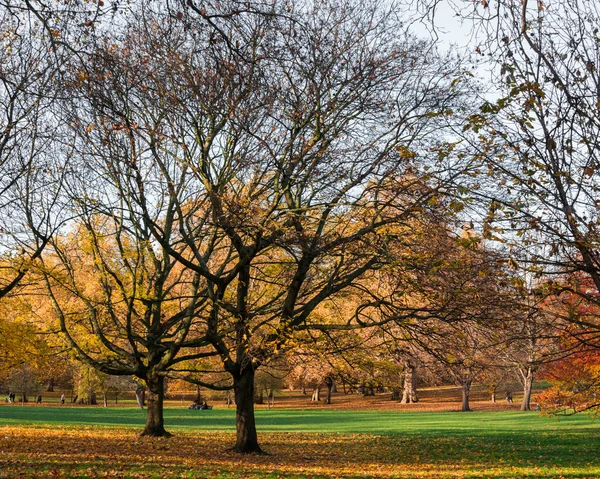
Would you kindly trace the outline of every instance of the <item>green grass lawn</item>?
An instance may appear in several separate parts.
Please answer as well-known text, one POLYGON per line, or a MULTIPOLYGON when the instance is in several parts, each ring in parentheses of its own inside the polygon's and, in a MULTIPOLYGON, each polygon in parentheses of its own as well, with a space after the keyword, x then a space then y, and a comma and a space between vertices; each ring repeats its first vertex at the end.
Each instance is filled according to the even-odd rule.
MULTIPOLYGON (((481 434, 486 436, 503 435, 530 435, 576 431, 586 434, 600 432, 600 421, 585 415, 578 415, 567 417, 545 417, 533 412, 508 411, 500 412, 383 412, 377 411, 258 409, 255 414, 259 431, 272 432, 364 433, 368 434, 465 435, 481 434)), ((67 425, 144 427, 145 411, 131 407, 110 408, 94 407, 0 406, 0 425, 67 425)), ((183 408, 165 408, 165 423, 168 430, 235 430, 235 407, 198 411, 183 408)))
MULTIPOLYGON (((292 477, 297 478, 320 477, 376 477, 375 472, 364 475, 348 474, 337 457, 356 461, 357 469, 378 467, 382 477, 502 477, 587 478, 600 477, 600 422, 583 415, 562 418, 540 417, 537 413, 507 412, 382 412, 374 411, 261 409, 256 411, 258 431, 263 445, 281 464, 289 462, 293 472, 289 472, 286 466, 274 475, 253 465, 251 470, 234 468, 221 477, 292 477), (304 461, 308 454, 301 449, 315 447, 317 457, 320 450, 317 443, 332 456, 330 461, 323 456, 324 465, 317 468, 312 463, 293 470, 293 464, 304 461), (286 454, 289 443, 298 442, 297 448, 286 454), (287 459, 282 462, 278 454, 283 454, 287 459), (306 471, 321 470, 321 475, 306 471)), ((37 428, 74 430, 83 427, 93 431, 107 431, 125 426, 131 438, 143 426, 145 413, 135 408, 0 406, 0 427, 28 430, 37 428)), ((201 436, 203 444, 214 437, 221 447, 232 441, 235 428, 235 412, 234 408, 197 411, 170 408, 165 410, 166 427, 180 439, 201 436)), ((218 465, 205 464, 197 476, 186 470, 190 477, 208 477, 226 469, 227 460, 219 460, 218 465)), ((239 464, 239 457, 230 456, 231 464, 239 464)))

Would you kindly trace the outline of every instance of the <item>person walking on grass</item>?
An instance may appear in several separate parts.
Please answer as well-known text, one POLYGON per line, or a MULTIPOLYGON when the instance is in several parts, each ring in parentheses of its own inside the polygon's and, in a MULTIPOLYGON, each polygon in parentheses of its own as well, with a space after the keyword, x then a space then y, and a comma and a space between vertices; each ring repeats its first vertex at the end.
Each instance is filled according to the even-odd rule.
POLYGON ((61 404, 65 404, 65 397, 64 392, 61 396, 60 400, 61 402, 61 404))

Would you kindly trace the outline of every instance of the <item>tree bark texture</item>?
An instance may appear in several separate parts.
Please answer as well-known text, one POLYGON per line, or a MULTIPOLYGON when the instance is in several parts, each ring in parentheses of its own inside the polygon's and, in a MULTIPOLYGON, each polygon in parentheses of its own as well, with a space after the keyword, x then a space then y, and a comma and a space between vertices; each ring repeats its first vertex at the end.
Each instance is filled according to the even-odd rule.
POLYGON ((416 390, 415 371, 416 369, 414 365, 407 361, 404 364, 404 388, 402 398, 400 402, 406 404, 419 402, 418 401, 416 390))
POLYGON ((164 406, 164 377, 156 375, 146 379, 148 390, 146 424, 141 436, 164 437, 168 437, 172 435, 166 431, 164 427, 163 404, 164 406))
POLYGON ((530 411, 531 409, 530 405, 531 401, 532 388, 533 382, 533 372, 531 368, 528 368, 526 374, 523 374, 523 398, 520 409, 522 411, 530 411))
POLYGON ((326 404, 331 404, 331 400, 333 388, 334 384, 335 384, 333 379, 329 377, 328 377, 326 378, 325 379, 325 384, 327 389, 326 398, 326 404))
POLYGON ((471 411, 471 409, 469 403, 469 398, 471 385, 471 381, 467 380, 462 383, 462 406, 461 410, 462 412, 466 412, 471 411))
POLYGON ((254 411, 254 378, 255 374, 253 369, 250 367, 242 370, 239 374, 234 374, 233 378, 236 407, 236 444, 233 449, 236 453, 263 453, 258 443, 254 411))

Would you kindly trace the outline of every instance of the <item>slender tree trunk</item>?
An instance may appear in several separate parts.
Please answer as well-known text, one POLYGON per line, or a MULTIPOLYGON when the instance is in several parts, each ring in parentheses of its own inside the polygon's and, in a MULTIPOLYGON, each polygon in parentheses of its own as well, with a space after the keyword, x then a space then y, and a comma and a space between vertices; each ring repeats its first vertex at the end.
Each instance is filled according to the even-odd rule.
POLYGON ((142 386, 138 386, 135 391, 136 400, 139 408, 144 410, 144 398, 143 396, 144 390, 142 386))
POLYGON ((530 366, 527 370, 526 374, 523 374, 523 398, 522 403, 520 409, 522 411, 530 411, 531 409, 530 405, 531 399, 533 379, 533 372, 530 366))
POLYGON ((407 362, 404 365, 404 388, 402 398, 400 402, 405 404, 418 402, 416 391, 415 382, 415 366, 407 362))
POLYGON ((326 378, 325 379, 325 383, 327 388, 326 399, 326 404, 331 404, 331 399, 334 382, 332 378, 328 377, 326 378))
POLYGON ((146 424, 141 436, 163 437, 168 437, 172 435, 164 429, 164 418, 163 414, 164 396, 164 377, 155 375, 145 379, 148 387, 148 400, 146 424))
POLYGON ((236 444, 232 451, 240 453, 263 453, 258 443, 254 411, 254 370, 250 367, 237 374, 233 374, 233 378, 236 407, 236 444))
POLYGON ((469 403, 469 399, 471 384, 471 380, 465 380, 462 384, 462 406, 461 410, 462 412, 466 412, 471 411, 471 409, 469 403))
POLYGON ((108 407, 108 397, 107 392, 104 392, 103 397, 103 405, 104 407, 108 407))

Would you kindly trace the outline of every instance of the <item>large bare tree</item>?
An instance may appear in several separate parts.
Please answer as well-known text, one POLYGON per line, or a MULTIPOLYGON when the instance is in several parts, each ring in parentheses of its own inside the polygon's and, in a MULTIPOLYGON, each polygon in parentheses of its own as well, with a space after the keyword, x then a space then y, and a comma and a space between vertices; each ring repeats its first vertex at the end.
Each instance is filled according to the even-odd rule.
MULTIPOLYGON (((456 59, 440 57, 431 45, 406 33, 392 6, 382 3, 338 2, 282 2, 271 15, 242 12, 218 18, 222 28, 198 20, 189 9, 173 15, 173 10, 141 5, 121 32, 98 34, 97 48, 79 65, 72 63, 69 89, 73 102, 68 108, 78 145, 75 164, 88 168, 79 196, 91 213, 126 219, 124 224, 140 225, 127 232, 160 250, 159 260, 168 264, 173 260, 202 282, 205 302, 194 314, 195 329, 208 342, 204 354, 217 354, 235 389, 237 413, 237 452, 259 452, 253 409, 254 371, 278 354, 295 332, 308 329, 354 328, 366 326, 356 315, 327 325, 312 314, 318 305, 385 262, 391 224, 404 224, 423 210, 460 170, 453 162, 452 145, 443 142, 442 129, 454 121, 463 104, 465 82, 454 81, 463 74, 456 59)), ((184 374, 173 366, 168 374, 184 374)))

